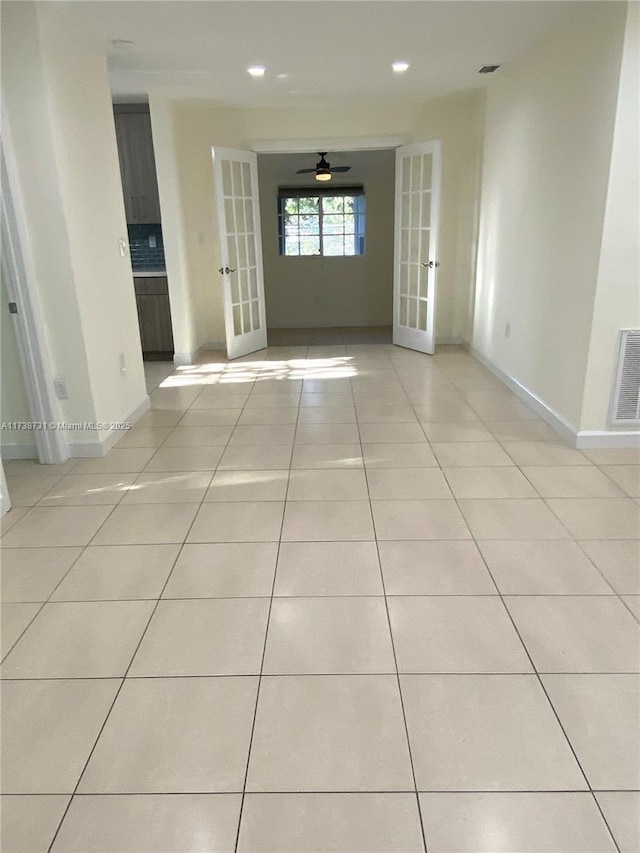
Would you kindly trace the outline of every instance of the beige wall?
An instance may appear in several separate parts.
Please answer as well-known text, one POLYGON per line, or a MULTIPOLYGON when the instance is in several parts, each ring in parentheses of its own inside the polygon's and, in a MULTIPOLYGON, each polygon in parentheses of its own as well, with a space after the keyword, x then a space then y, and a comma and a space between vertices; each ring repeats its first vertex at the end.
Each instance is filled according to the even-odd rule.
POLYGON ((365 193, 366 214, 365 255, 353 257, 284 257, 279 254, 277 203, 279 186, 313 186, 313 177, 297 175, 296 170, 316 164, 317 154, 289 154, 259 155, 258 165, 267 320, 269 328, 351 326, 391 326, 392 318, 395 153, 391 150, 332 153, 330 163, 351 165, 351 172, 332 178, 331 186, 339 191, 340 185, 363 185, 365 193))
MULTIPOLYGON (((29 225, 29 249, 33 258, 36 283, 46 324, 54 374, 68 379, 69 399, 61 402, 61 416, 68 421, 118 421, 147 400, 142 362, 130 260, 120 256, 118 240, 127 236, 105 52, 103 47, 77 28, 67 7, 26 2, 3 6, 2 49, 2 86, 11 132, 21 192, 29 225), (119 354, 124 354, 127 372, 120 373, 119 354)), ((69 436, 72 443, 93 443, 107 436, 105 432, 76 432, 69 436)))
POLYGON ((640 5, 630 2, 628 11, 605 216, 590 342, 580 428, 584 431, 597 431, 606 429, 618 348, 619 330, 625 328, 640 328, 640 188, 639 172, 640 132, 640 5))
POLYGON ((526 55, 498 73, 489 86, 486 106, 481 210, 473 346, 498 367, 544 401, 576 430, 580 423, 609 172, 626 5, 594 2, 572 12, 559 28, 526 55))
POLYGON ((408 143, 438 138, 442 139, 443 167, 438 314, 435 328, 440 339, 469 335, 469 306, 472 278, 473 220, 476 202, 476 179, 480 141, 479 126, 480 95, 472 94, 419 103, 320 105, 316 107, 231 109, 203 100, 172 100, 161 92, 150 92, 150 100, 170 285, 172 289, 170 257, 181 258, 182 264, 176 263, 181 279, 172 292, 172 309, 176 298, 190 305, 191 317, 175 346, 177 352, 184 347, 195 349, 210 341, 221 342, 224 336, 217 225, 213 199, 211 146, 251 149, 254 144, 286 140, 292 142, 314 138, 349 139, 401 137, 408 143), (171 132, 155 133, 158 117, 171 132), (160 165, 163 159, 173 165, 165 171, 160 165), (175 228, 168 227, 168 217, 174 217, 175 228))

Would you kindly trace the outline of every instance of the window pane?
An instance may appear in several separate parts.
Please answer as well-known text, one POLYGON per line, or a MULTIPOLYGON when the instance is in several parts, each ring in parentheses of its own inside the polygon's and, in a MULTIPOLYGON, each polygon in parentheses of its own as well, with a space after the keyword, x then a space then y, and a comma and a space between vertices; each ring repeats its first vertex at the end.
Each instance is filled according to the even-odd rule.
POLYGON ((410 159, 407 157, 403 157, 402 162, 402 191, 405 192, 410 189, 410 159))
POLYGON ((246 227, 248 232, 254 232, 253 211, 253 201, 250 199, 245 199, 245 217, 246 227))
POLYGON ((408 304, 408 316, 407 325, 412 328, 417 328, 417 300, 413 299, 409 299, 408 304))
POLYGON ((236 304, 233 308, 234 330, 234 334, 237 335, 243 334, 242 333, 241 306, 236 304))
POLYGON ((300 255, 299 245, 299 241, 297 237, 293 237, 287 236, 285 239, 285 255, 300 255))
POLYGON ((342 235, 332 235, 330 236, 324 236, 323 241, 324 255, 331 256, 338 256, 344 254, 344 244, 342 235))
POLYGON ((299 202, 299 212, 302 213, 318 214, 319 210, 319 197, 305 197, 295 200, 299 202))
MULTIPOLYGON (((363 194, 353 195, 279 196, 279 217, 278 221, 281 253, 285 255, 305 255, 350 256, 364 254, 365 236, 365 200, 363 194)), ((252 224, 247 216, 244 224, 249 228, 252 224)))
POLYGON ((319 235, 319 217, 311 215, 301 215, 299 218, 299 231, 301 235, 319 235))
POLYGON ((232 164, 233 186, 233 194, 237 196, 243 194, 242 184, 241 169, 241 164, 235 160, 232 164))
POLYGON ((257 299, 258 295, 257 282, 257 272, 255 267, 251 267, 249 271, 250 287, 250 294, 252 299, 257 299))
POLYGON ((352 234, 346 234, 344 237, 344 256, 351 256, 359 254, 358 247, 357 239, 356 235, 352 234))
POLYGON ((300 255, 315 255, 320 254, 320 240, 319 236, 301 236, 300 241, 300 255))
POLYGON ((407 326, 408 314, 408 306, 407 304, 408 300, 404 297, 400 297, 399 314, 399 323, 403 326, 407 326))
POLYGON ((251 172, 249 163, 242 163, 243 185, 243 192, 245 196, 251 196, 252 192, 251 183, 251 172))
POLYGON ((345 233, 356 233, 356 217, 352 214, 345 214, 343 218, 343 222, 344 228, 345 233))
POLYGON ((238 270, 238 273, 237 273, 240 285, 240 293, 242 301, 247 301, 249 298, 249 289, 247 270, 238 270))
POLYGON ((256 262, 255 240, 252 234, 247 239, 248 255, 247 260, 248 266, 255 266, 256 262))
POLYGON ((249 302, 242 304, 243 325, 245 333, 252 331, 251 312, 250 303, 249 302))
POLYGON ((232 268, 237 269, 238 265, 238 256, 236 246, 236 238, 230 235, 227 240, 228 251, 229 259, 229 266, 232 268))
POLYGON ((231 170, 231 163, 227 160, 223 160, 222 163, 223 191, 224 196, 228 196, 232 195, 231 170))
POLYGON ((260 316, 259 301, 254 299, 251 304, 252 315, 253 321, 253 328, 256 329, 260 328, 260 316))
POLYGON ((238 236, 238 262, 237 267, 242 268, 247 268, 247 262, 246 238, 243 236, 238 236))
POLYGON ((426 190, 431 188, 432 166, 432 154, 423 155, 422 188, 426 190))
POLYGON ((289 236, 297 236, 299 232, 299 216, 287 216, 285 219, 285 234, 289 236))
POLYGON ((245 233, 244 212, 244 203, 242 199, 235 199, 234 204, 235 212, 236 232, 240 234, 245 233))
POLYGON ((323 205, 322 209, 324 214, 341 213, 344 211, 344 196, 337 196, 335 197, 323 197, 322 200, 323 205))
POLYGON ((342 234, 344 230, 344 217, 341 215, 324 215, 323 220, 323 234, 342 234))
POLYGON ((427 301, 420 301, 418 304, 418 328, 423 331, 426 331, 427 325, 427 301))
POLYGON ((235 219, 234 214, 233 199, 225 199, 224 203, 225 209, 225 223, 227 232, 235 233, 235 219))
POLYGON ((408 294, 408 265, 401 262, 399 274, 400 282, 400 293, 404 295, 408 294))

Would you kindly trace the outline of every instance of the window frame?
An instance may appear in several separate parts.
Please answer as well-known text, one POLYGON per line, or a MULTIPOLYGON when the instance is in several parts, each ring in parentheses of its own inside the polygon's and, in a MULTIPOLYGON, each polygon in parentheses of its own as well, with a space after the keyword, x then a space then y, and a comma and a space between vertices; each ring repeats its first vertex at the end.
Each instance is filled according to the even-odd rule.
POLYGON ((352 186, 319 187, 313 186, 279 187, 277 201, 278 231, 278 242, 279 256, 288 258, 311 257, 334 258, 351 258, 364 257, 366 250, 366 208, 364 187, 360 185, 352 186), (318 199, 318 235, 320 251, 316 253, 292 254, 286 254, 285 212, 284 206, 287 199, 301 198, 318 199), (330 214, 323 211, 322 198, 352 198, 356 200, 354 214, 354 232, 355 244, 357 251, 353 254, 324 254, 324 239, 335 235, 323 233, 323 220, 325 216, 346 214, 330 214))

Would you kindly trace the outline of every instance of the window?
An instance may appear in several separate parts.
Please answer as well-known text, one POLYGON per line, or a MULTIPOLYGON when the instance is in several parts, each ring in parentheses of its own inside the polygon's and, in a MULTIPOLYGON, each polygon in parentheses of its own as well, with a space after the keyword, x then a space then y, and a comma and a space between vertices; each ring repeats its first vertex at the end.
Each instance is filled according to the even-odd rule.
POLYGON ((363 255, 365 246, 365 198, 362 186, 328 190, 285 188, 279 190, 278 209, 280 254, 287 256, 350 256, 363 255))

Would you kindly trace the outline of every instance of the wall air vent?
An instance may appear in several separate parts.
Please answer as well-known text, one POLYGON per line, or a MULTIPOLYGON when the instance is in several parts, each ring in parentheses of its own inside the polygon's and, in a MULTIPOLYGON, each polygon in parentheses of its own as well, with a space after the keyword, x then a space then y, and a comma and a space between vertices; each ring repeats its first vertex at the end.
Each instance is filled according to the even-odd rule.
POLYGON ((485 65, 480 68, 478 73, 483 74, 488 74, 493 73, 499 69, 501 65, 485 65))
POLYGON ((621 330, 620 337, 618 359, 612 397, 610 416, 610 425, 623 425, 632 426, 640 425, 640 330, 621 330))

